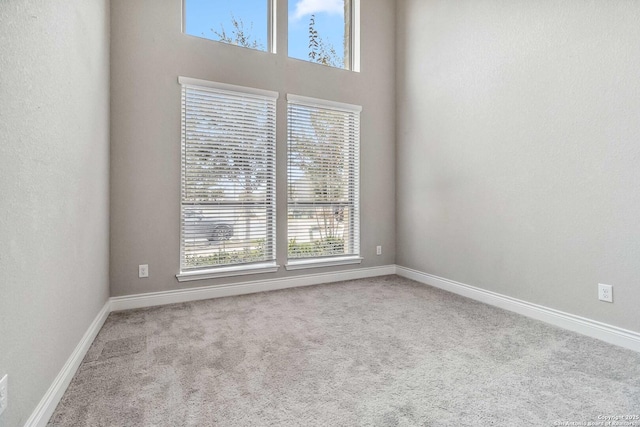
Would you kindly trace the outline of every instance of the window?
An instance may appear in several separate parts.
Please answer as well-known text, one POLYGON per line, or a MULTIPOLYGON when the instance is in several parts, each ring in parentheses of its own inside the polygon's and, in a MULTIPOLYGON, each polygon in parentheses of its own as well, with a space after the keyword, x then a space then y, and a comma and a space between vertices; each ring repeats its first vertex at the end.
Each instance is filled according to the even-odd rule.
POLYGON ((274 21, 275 23, 275 0, 183 0, 183 30, 186 34, 258 50, 275 52, 274 21))
POLYGON ((296 96, 288 94, 288 269, 305 268, 310 265, 330 265, 359 262, 359 124, 361 107, 296 96))
POLYGON ((289 57, 304 60, 334 67, 359 71, 359 0, 290 0, 288 14, 288 45, 289 57))
MULTIPOLYGON (((360 48, 360 0, 288 0, 288 7, 288 25, 288 57, 360 72, 359 52, 360 48)), ((253 49, 276 53, 276 44, 277 0, 183 0, 183 30, 185 34, 253 49)))
POLYGON ((182 85, 182 185, 181 208, 181 274, 178 278, 188 278, 202 270, 220 267, 217 271, 229 275, 253 269, 253 272, 274 271, 275 263, 275 173, 276 105, 277 93, 180 77, 179 81, 182 85))

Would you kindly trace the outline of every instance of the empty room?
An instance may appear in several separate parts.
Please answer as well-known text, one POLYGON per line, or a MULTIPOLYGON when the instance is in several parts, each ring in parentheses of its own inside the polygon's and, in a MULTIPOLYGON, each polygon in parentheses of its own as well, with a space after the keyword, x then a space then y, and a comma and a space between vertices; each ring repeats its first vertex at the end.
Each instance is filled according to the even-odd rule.
POLYGON ((0 17, 0 427, 129 426, 640 426, 640 1, 625 0, 1 0, 0 17))

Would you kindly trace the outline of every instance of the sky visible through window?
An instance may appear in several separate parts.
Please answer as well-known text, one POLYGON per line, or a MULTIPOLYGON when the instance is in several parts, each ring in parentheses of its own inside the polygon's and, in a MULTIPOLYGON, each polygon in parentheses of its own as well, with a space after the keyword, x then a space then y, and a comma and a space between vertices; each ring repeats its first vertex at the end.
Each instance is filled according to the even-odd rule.
MULTIPOLYGON (((196 36, 218 41, 224 41, 268 51, 268 0, 185 0, 185 33, 196 36), (241 42, 236 35, 238 30, 233 23, 234 18, 243 31, 245 38, 241 42), (222 39, 225 34, 228 40, 222 39)), ((334 66, 344 67, 344 0, 289 0, 288 21, 288 42, 289 56, 298 59, 309 60, 309 26, 312 15, 315 20, 315 28, 318 34, 318 39, 324 47, 324 51, 330 53, 332 48, 336 52, 332 59, 334 66)))
POLYGON ((332 47, 336 53, 336 64, 332 65, 343 67, 344 55, 344 0, 289 0, 288 46, 290 57, 300 59, 309 60, 309 27, 311 16, 315 18, 315 28, 321 41, 328 52, 332 47))

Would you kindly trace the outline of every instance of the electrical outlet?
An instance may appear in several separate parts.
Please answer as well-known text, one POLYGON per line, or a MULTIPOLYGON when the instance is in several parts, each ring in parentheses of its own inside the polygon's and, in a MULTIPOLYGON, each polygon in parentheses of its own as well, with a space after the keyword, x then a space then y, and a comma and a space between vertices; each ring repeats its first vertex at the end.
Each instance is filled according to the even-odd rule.
POLYGON ((382 246, 377 246, 376 249, 376 255, 382 255, 382 246))
POLYGON ((613 290, 611 285, 602 284, 598 284, 598 296, 599 300, 612 303, 613 301, 613 290))
POLYGON ((6 408, 8 404, 8 387, 7 389, 8 381, 8 375, 5 375, 0 382, 0 416, 6 408))
POLYGON ((148 265, 144 264, 146 265, 139 265, 139 278, 145 278, 149 277, 149 269, 148 265))

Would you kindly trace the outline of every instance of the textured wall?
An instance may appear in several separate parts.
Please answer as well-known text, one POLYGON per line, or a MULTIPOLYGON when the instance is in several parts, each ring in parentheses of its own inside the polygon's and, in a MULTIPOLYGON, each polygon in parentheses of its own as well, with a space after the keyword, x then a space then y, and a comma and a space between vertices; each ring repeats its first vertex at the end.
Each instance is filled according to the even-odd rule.
POLYGON ((638 305, 640 298, 640 167, 640 78, 640 2, 616 0, 604 1, 561 0, 547 1, 511 0, 452 1, 402 0, 397 3, 397 89, 398 117, 397 184, 398 264, 640 332, 638 305), (614 305, 597 301, 598 282, 614 285, 614 305))
MULTIPOLYGON (((179 284, 175 277, 179 270, 180 144, 180 88, 176 78, 183 76, 278 91, 281 95, 278 104, 278 211, 278 262, 284 264, 286 256, 286 202, 286 93, 315 97, 362 105, 361 178, 363 267, 391 264, 395 261, 394 154, 395 125, 394 51, 395 3, 389 0, 368 0, 362 2, 362 73, 354 73, 287 58, 286 15, 278 24, 278 55, 258 52, 184 35, 181 31, 181 2, 166 0, 112 0, 111 5, 112 32, 111 49, 112 118, 111 129, 111 291, 113 296, 286 276, 283 266, 276 275, 256 275, 179 284), (139 279, 137 265, 149 263, 149 279, 139 279), (375 256, 375 245, 384 245, 384 256, 375 256)), ((286 10, 286 2, 280 0, 279 9, 286 10)))
POLYGON ((109 55, 108 4, 106 0, 3 0, 0 4, 0 240, 0 376, 9 374, 9 407, 0 418, 0 425, 11 427, 23 425, 55 378, 108 297, 108 161, 109 55))

